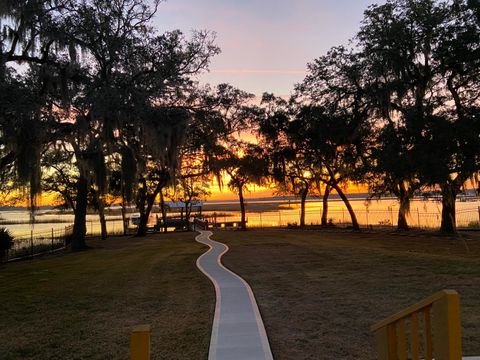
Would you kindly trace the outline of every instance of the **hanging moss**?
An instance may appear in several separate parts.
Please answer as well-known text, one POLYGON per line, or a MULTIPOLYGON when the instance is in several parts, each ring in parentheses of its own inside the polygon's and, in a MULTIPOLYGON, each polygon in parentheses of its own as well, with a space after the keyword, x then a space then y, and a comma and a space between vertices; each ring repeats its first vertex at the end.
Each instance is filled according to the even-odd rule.
POLYGON ((18 179, 20 185, 29 188, 29 206, 33 217, 36 206, 37 198, 41 191, 41 153, 43 133, 39 119, 35 118, 24 119, 19 127, 17 136, 20 141, 16 141, 15 145, 16 165, 16 171, 18 179))
POLYGON ((124 185, 125 195, 127 201, 131 201, 133 197, 133 186, 135 182, 137 175, 137 165, 135 157, 133 152, 131 148, 124 146, 121 150, 121 155, 122 157, 121 164, 122 180, 124 185))

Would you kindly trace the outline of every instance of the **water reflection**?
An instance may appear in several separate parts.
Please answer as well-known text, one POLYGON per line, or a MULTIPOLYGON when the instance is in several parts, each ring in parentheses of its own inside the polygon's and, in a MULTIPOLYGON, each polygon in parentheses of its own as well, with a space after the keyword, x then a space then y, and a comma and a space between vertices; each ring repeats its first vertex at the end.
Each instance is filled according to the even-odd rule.
MULTIPOLYGON (((248 225, 256 227, 283 226, 290 224, 298 224, 300 216, 300 205, 295 202, 264 202, 266 209, 278 208, 275 210, 259 211, 263 208, 255 205, 259 203, 252 201, 247 204, 247 213, 248 225)), ((361 226, 397 226, 398 202, 394 199, 386 199, 367 201, 363 199, 352 199, 351 203, 361 226)), ((72 223, 74 218, 73 214, 57 213, 45 213, 39 212, 36 218, 43 223, 37 223, 32 226, 27 223, 5 225, 17 237, 29 235, 31 231, 37 232, 57 231, 72 223)), ((411 211, 408 217, 408 221, 411 226, 425 228, 439 228, 441 219, 441 203, 437 201, 414 200, 411 204, 411 211)), ((457 200, 457 226, 462 227, 478 225, 480 214, 480 200, 463 202, 457 200)), ((329 203, 328 219, 334 224, 349 224, 351 219, 342 201, 332 199, 329 203)), ((216 215, 218 221, 238 221, 240 217, 240 211, 224 211, 225 203, 217 203, 219 210, 203 211, 204 215, 211 216, 216 215)), ((321 220, 322 206, 321 201, 309 201, 306 205, 306 224, 319 224, 321 220)), ((12 222, 28 222, 30 214, 26 211, 1 211, 0 219, 12 222)), ((109 233, 122 232, 122 221, 119 215, 107 215, 107 228, 109 233)), ((88 214, 87 219, 87 234, 100 234, 100 225, 97 214, 88 214)), ((232 203, 228 203, 226 208, 232 208, 232 203)), ((210 209, 216 205, 209 205, 210 209)))

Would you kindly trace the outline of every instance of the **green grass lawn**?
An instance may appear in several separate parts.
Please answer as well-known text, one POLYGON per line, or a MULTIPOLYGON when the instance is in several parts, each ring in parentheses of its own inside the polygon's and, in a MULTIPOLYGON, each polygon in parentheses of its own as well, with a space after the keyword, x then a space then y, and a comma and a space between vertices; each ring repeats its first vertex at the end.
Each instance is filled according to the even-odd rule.
MULTIPOLYGON (((227 243, 231 249, 225 256, 224 263, 247 280, 253 289, 261 310, 276 360, 289 359, 374 359, 375 353, 369 327, 377 321, 443 288, 454 288, 461 294, 464 355, 480 355, 480 235, 472 235, 456 239, 419 233, 403 236, 391 233, 353 233, 345 231, 252 230, 247 232, 235 231, 217 231, 213 238, 227 243)), ((151 235, 144 239, 118 237, 104 241, 91 241, 94 249, 82 253, 58 255, 26 262, 9 264, 0 269, 0 359, 129 359, 129 333, 134 325, 146 323, 152 326, 152 359, 183 359, 194 360, 207 358, 215 299, 213 285, 196 269, 195 260, 207 249, 194 241, 194 233, 151 235)))
POLYGON ((207 359, 215 296, 213 286, 196 268, 195 260, 207 249, 194 241, 194 234, 186 234, 152 235, 144 239, 130 238, 111 238, 104 242, 97 240, 90 243, 95 249, 80 253, 61 255, 25 262, 9 264, 0 269, 0 359, 129 359, 129 334, 133 326, 144 323, 151 325, 152 359, 207 359))
POLYGON ((247 232, 235 231, 217 231, 213 238, 227 243, 231 249, 224 257, 224 264, 247 280, 253 289, 263 317, 275 359, 375 359, 373 337, 368 328, 376 322, 444 288, 451 288, 460 292, 462 308, 463 344, 464 355, 480 355, 480 252, 480 240, 478 235, 467 235, 461 238, 438 237, 432 234, 416 233, 407 236, 391 233, 375 233, 327 232, 292 230, 252 230, 247 232), (467 253, 465 242, 469 249, 467 253))

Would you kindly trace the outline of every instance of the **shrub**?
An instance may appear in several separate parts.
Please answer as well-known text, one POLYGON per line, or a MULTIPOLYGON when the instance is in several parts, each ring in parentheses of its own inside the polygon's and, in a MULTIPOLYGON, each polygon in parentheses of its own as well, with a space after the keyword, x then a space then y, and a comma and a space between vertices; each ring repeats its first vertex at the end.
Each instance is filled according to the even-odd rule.
POLYGON ((479 228, 480 228, 480 222, 478 221, 473 221, 469 222, 469 223, 467 227, 470 228, 474 228, 472 229, 479 228))
POLYGON ((380 220, 378 223, 379 225, 384 226, 390 226, 392 225, 390 220, 388 219, 384 219, 386 220, 380 220))
POLYGON ((8 251, 13 245, 13 237, 10 233, 6 228, 0 228, 0 261, 4 260, 8 251))

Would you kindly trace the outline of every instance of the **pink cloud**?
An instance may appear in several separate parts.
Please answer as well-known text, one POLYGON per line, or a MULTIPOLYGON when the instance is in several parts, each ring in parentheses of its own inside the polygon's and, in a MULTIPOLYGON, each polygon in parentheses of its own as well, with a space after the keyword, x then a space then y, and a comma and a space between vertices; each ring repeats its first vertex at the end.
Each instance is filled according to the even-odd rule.
POLYGON ((216 69, 210 71, 211 73, 222 74, 271 74, 300 75, 306 75, 306 70, 291 70, 269 69, 216 69))

